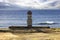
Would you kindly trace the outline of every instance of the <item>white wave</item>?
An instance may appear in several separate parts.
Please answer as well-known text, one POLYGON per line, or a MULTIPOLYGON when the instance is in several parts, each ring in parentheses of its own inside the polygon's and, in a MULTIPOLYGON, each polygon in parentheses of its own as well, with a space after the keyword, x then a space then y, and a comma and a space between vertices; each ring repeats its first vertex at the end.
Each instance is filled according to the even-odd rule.
POLYGON ((53 24, 55 22, 53 21, 46 21, 46 23, 53 24))

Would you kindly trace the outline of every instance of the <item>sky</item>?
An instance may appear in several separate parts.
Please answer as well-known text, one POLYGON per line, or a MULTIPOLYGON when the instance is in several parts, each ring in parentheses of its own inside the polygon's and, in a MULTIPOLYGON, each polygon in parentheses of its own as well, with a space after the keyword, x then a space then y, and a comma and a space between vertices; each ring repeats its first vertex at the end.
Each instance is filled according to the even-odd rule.
MULTIPOLYGON (((23 24, 25 22, 26 23, 26 21, 24 21, 24 19, 22 20, 20 19, 20 17, 23 18, 23 16, 25 17, 26 16, 26 14, 23 15, 22 16, 19 14, 21 10, 24 10, 24 9, 60 9, 60 0, 0 0, 0 26, 4 25, 4 26, 7 25, 7 24, 10 25, 10 24, 12 25, 13 24, 15 25, 15 22, 16 22, 16 25, 20 25, 20 23, 23 24), (7 12, 5 10, 9 9, 9 10, 12 9, 12 10, 19 9, 19 12, 18 15, 16 14, 18 11, 17 12, 16 11, 14 12, 14 11, 11 11, 12 13, 11 15, 10 12, 7 12), (17 20, 14 20, 14 21, 9 19, 14 19, 14 18, 18 19, 18 21, 17 20), (4 10, 5 12, 2 11, 1 10, 4 10), (15 14, 13 14, 13 13, 15 13, 15 14), (22 9, 20 10, 20 9, 22 9), (6 14, 6 13, 8 13, 6 14), (15 15, 13 16, 13 15, 15 15), (11 24, 11 23, 13 23, 11 24), (12 15, 13 14, 13 15, 12 15), (24 15, 25 15, 25 16, 24 15)), ((42 15, 39 15, 40 11, 38 12, 38 11, 34 11, 35 15, 37 15, 38 16, 39 15, 39 17, 41 17, 42 18, 42 15), (38 13, 38 14, 35 13, 38 13)), ((43 15, 43 19, 38 20, 40 19, 36 20, 35 22, 37 22, 38 21, 39 22, 40 20, 44 20, 44 19, 46 16, 43 15)), ((58 11, 56 12, 54 11, 54 13, 58 13, 57 17, 60 17, 60 14, 59 14, 60 10, 59 10, 59 12, 58 11), (59 16, 58 16, 59 15, 59 16)), ((55 17, 57 16, 54 16, 54 18, 51 18, 54 19, 54 18, 56 19, 55 17)), ((49 21, 50 19, 47 18, 48 20, 47 21, 49 21)), ((48 15, 49 18, 51 16, 52 17, 51 15, 50 16, 48 15)), ((57 20, 59 20, 60 21, 60 19, 58 18, 57 20)), ((48 12, 50 14, 51 12, 48 12)), ((41 12, 43 12, 42 10, 41 12)), ((34 16, 35 18, 36 16, 34 16)), ((25 12, 24 12, 25 13, 25 12)), ((53 13, 53 12, 52 12, 53 13)), ((38 18, 38 17, 37 17, 38 18)))
POLYGON ((11 5, 17 5, 18 7, 20 7, 20 8, 26 8, 26 9, 60 9, 60 0, 0 0, 0 2, 4 2, 9 5, 11 6, 11 5), (11 5, 10 4, 11 4, 11 5))

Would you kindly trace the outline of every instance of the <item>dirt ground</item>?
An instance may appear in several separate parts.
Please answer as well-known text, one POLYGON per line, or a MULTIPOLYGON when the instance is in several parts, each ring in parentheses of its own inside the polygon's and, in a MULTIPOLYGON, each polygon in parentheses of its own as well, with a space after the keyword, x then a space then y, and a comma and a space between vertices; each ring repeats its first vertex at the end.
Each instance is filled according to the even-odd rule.
POLYGON ((60 32, 56 33, 11 33, 7 32, 3 33, 5 32, 0 32, 0 40, 60 40, 60 32))

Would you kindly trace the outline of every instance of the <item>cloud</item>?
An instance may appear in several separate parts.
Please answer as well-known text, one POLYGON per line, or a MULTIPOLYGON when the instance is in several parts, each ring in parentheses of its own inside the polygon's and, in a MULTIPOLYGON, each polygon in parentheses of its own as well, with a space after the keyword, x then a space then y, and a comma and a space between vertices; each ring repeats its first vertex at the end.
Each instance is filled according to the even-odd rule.
POLYGON ((60 0, 7 0, 5 1, 11 4, 16 5, 24 9, 24 8, 27 9, 60 9, 60 0))
POLYGON ((16 10, 20 8, 22 9, 22 7, 20 7, 17 5, 5 2, 1 2, 0 0, 0 10, 12 10, 10 9, 15 10, 16 8, 16 10))

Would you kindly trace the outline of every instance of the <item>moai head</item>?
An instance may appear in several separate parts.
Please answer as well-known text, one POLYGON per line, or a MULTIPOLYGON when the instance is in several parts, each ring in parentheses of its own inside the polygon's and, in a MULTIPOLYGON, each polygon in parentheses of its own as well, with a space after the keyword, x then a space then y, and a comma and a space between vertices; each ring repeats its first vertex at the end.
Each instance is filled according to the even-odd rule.
POLYGON ((26 13, 28 14, 32 14, 32 12, 30 10, 26 13))

